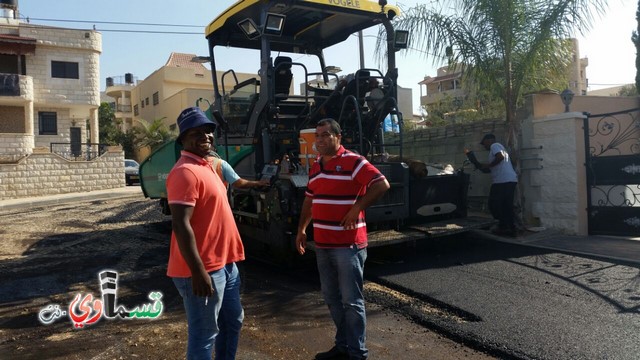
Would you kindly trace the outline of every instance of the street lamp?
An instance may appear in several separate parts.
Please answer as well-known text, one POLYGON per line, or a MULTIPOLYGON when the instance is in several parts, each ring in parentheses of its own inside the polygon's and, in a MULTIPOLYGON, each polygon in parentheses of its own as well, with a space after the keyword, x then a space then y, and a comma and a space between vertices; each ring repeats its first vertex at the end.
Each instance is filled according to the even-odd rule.
POLYGON ((565 106, 565 112, 570 112, 570 105, 573 99, 574 95, 574 94, 571 90, 567 88, 560 94, 562 101, 565 106))

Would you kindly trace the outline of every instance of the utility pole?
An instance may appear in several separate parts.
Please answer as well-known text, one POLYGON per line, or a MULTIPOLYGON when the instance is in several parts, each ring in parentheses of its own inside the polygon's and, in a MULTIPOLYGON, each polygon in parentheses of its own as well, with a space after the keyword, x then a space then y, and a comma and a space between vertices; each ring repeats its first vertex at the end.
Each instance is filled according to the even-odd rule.
POLYGON ((364 53, 363 34, 362 30, 361 29, 358 33, 359 44, 360 64, 360 69, 361 69, 365 68, 364 53))

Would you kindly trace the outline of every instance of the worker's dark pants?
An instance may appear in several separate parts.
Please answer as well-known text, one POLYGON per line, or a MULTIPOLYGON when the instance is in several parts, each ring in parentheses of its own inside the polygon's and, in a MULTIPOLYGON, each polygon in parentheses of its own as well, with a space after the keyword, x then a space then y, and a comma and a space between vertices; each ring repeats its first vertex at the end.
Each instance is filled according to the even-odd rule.
POLYGON ((499 228, 503 230, 515 230, 514 215, 514 205, 513 207, 515 189, 517 184, 516 182, 508 182, 506 183, 496 183, 491 186, 489 197, 489 208, 492 215, 495 219, 499 221, 499 228))

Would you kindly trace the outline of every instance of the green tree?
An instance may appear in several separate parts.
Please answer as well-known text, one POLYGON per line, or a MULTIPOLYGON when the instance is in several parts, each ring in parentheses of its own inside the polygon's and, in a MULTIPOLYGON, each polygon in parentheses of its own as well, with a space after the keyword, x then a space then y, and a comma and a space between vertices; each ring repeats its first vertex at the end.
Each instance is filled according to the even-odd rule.
POLYGON ((135 155, 135 151, 138 131, 137 133, 137 129, 133 128, 135 129, 130 129, 126 132, 118 131, 115 137, 116 143, 123 147, 124 154, 125 158, 132 159, 135 155))
POLYGON ((465 76, 472 79, 476 85, 483 88, 503 100, 508 130, 508 144, 516 153, 513 160, 517 160, 517 137, 520 127, 515 118, 516 111, 526 89, 541 89, 549 87, 550 79, 562 73, 571 57, 568 53, 567 41, 576 31, 583 32, 589 29, 593 13, 601 13, 606 5, 606 0, 559 0, 555 1, 537 0, 440 0, 440 8, 434 8, 432 4, 418 4, 396 19, 396 28, 409 30, 411 37, 411 48, 426 54, 434 54, 434 63, 448 58, 451 63, 466 64, 465 76))
POLYGON ((111 145, 120 145, 123 149, 125 158, 133 158, 135 153, 136 129, 130 129, 126 132, 123 132, 120 128, 113 109, 110 104, 106 102, 102 102, 99 108, 99 133, 100 143, 111 145))
POLYGON ((141 127, 138 128, 137 141, 137 146, 142 147, 149 146, 152 152, 166 142, 174 139, 178 136, 175 132, 170 130, 163 122, 164 118, 165 117, 154 120, 150 123, 142 119, 137 120, 141 127))
POLYGON ((98 114, 99 120, 99 138, 101 143, 111 145, 118 145, 120 144, 117 139, 119 135, 120 131, 117 125, 114 111, 110 104, 106 102, 102 102, 100 105, 98 114))
POLYGON ((617 96, 637 96, 638 94, 637 88, 636 85, 632 84, 622 87, 620 90, 617 94, 617 96))

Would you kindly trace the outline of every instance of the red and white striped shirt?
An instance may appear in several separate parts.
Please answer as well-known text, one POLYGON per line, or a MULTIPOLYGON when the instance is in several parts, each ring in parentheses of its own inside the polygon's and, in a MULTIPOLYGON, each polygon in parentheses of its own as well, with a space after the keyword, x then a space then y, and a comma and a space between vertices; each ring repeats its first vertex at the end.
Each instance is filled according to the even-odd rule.
POLYGON ((384 175, 362 156, 347 150, 341 145, 337 154, 324 164, 321 157, 313 165, 310 171, 309 180, 306 195, 312 198, 312 215, 315 245, 319 248, 330 248, 349 247, 355 244, 360 248, 367 247, 367 235, 364 211, 361 211, 355 229, 347 230, 339 224, 359 197, 364 195, 371 184, 385 179, 384 175))

